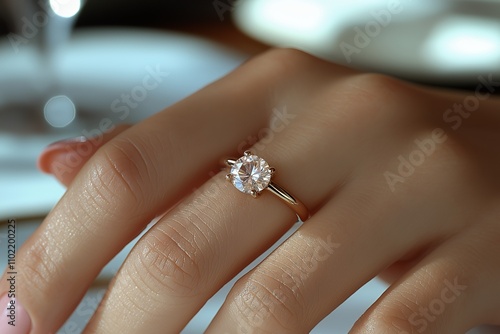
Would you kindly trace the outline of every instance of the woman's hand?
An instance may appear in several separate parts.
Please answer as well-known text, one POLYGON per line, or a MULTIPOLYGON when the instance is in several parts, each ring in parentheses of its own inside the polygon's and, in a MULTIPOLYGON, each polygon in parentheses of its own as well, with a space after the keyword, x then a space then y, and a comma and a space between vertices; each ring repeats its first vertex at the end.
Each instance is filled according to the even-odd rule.
MULTIPOLYGON (((145 228, 154 217, 167 213, 140 239, 124 263, 87 328, 85 333, 178 333, 213 294, 281 236, 297 220, 294 212, 269 192, 257 199, 239 192, 218 171, 221 157, 238 157, 249 147, 276 168, 275 180, 304 202, 313 215, 300 229, 265 260, 236 283, 207 333, 306 333, 370 279, 381 272, 393 284, 357 323, 351 333, 462 333, 480 323, 500 324, 500 122, 499 101, 488 94, 500 87, 492 78, 474 93, 459 93, 426 89, 380 75, 358 73, 293 50, 275 50, 251 60, 230 75, 136 126, 109 134, 102 140, 60 144, 42 156, 41 165, 69 185, 68 191, 39 228, 17 254, 19 300, 31 318, 32 334, 53 333, 64 323, 104 265, 145 228), (68 158, 79 144, 96 152, 70 167, 68 158)), ((1 280, 0 291, 8 291, 5 275, 1 280)))

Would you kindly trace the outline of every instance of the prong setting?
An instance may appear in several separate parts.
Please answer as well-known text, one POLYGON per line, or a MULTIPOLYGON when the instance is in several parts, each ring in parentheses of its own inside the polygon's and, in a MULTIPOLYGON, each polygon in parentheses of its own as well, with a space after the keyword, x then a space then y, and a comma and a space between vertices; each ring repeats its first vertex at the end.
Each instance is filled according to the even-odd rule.
POLYGON ((228 180, 240 191, 246 194, 250 194, 254 197, 258 196, 260 192, 267 188, 271 181, 271 177, 274 170, 265 160, 255 155, 250 151, 245 151, 244 155, 238 159, 234 161, 226 178, 228 180))
POLYGON ((309 218, 309 213, 307 207, 286 191, 271 180, 273 175, 276 173, 276 169, 272 167, 263 159, 248 150, 238 159, 225 159, 224 162, 230 169, 229 173, 225 175, 226 180, 232 183, 236 189, 245 194, 250 195, 254 198, 258 198, 264 190, 267 190, 284 201, 299 217, 303 222, 309 218))

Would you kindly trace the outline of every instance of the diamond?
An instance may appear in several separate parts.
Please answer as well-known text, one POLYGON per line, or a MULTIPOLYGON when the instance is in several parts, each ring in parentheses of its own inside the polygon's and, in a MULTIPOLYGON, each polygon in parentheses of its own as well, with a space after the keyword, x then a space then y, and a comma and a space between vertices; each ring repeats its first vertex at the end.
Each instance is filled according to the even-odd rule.
POLYGON ((230 179, 234 186, 243 193, 255 195, 259 193, 267 187, 270 183, 273 170, 265 160, 247 151, 244 156, 238 159, 231 168, 230 173, 230 179))

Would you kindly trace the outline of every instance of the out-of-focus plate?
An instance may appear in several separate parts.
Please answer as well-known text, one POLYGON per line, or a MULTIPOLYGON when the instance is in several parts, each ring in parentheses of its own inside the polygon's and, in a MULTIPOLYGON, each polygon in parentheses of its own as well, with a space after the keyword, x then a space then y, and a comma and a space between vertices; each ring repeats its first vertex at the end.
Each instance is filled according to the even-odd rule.
POLYGON ((478 77, 491 75, 498 80, 500 76, 500 0, 428 0, 416 1, 406 0, 398 1, 376 0, 245 0, 238 2, 235 12, 235 19, 240 28, 257 39, 275 45, 295 47, 335 62, 359 68, 377 71, 415 80, 447 85, 477 85, 478 77))
POLYGON ((94 132, 102 119, 108 118, 114 123, 134 123, 151 115, 176 102, 231 71, 248 57, 205 40, 181 34, 147 30, 113 29, 79 30, 65 47, 53 53, 49 60, 42 58, 32 43, 22 44, 15 49, 6 36, 0 39, 0 182, 2 189, 0 196, 0 219, 40 216, 46 214, 65 191, 54 179, 36 170, 36 160, 43 147, 56 140, 65 138, 94 132), (77 121, 67 128, 56 129, 44 126, 43 113, 43 103, 51 97, 50 93, 68 95, 77 106, 77 121), (129 108, 123 96, 138 97, 129 108))
POLYGON ((47 100, 51 91, 57 94, 65 94, 72 99, 80 110, 106 115, 113 115, 113 102, 125 95, 137 94, 142 99, 141 92, 144 87, 147 93, 143 101, 136 101, 138 106, 130 109, 132 111, 126 121, 133 121, 160 110, 166 106, 185 97, 232 70, 248 57, 222 47, 206 40, 187 35, 162 31, 131 29, 84 29, 78 31, 64 47, 52 53, 48 59, 42 58, 33 43, 19 45, 16 49, 5 35, 0 41, 0 108, 14 104, 40 103, 40 100, 47 100), (144 81, 152 73, 161 73, 147 80, 145 88, 144 81))

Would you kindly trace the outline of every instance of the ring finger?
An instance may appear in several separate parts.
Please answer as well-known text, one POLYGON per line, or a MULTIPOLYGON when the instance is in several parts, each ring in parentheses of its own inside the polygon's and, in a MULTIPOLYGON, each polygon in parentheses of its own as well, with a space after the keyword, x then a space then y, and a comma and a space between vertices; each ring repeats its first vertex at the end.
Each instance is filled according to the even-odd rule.
MULTIPOLYGON (((90 332, 118 332, 139 330, 179 332, 208 298, 282 234, 291 224, 293 216, 284 205, 279 206, 278 199, 270 196, 257 200, 239 194, 227 183, 223 183, 223 174, 219 174, 164 217, 140 240, 121 269, 97 313, 87 329, 90 332), (135 317, 128 316, 133 308, 135 317)), ((333 223, 325 217, 333 211, 321 209, 321 205, 334 195, 348 174, 357 168, 350 147, 329 144, 348 142, 354 147, 361 146, 362 139, 351 130, 355 116, 344 117, 342 111, 325 112, 324 106, 304 103, 309 112, 296 115, 296 119, 266 144, 262 141, 255 145, 256 153, 265 157, 278 170, 276 176, 292 194, 298 194, 313 212, 323 213, 323 219, 314 217, 303 231, 313 236, 283 245, 275 256, 281 261, 266 260, 275 271, 269 269, 269 275, 261 273, 261 277, 281 277, 278 262, 290 267, 301 264, 302 256, 306 256, 308 243, 315 237, 323 236, 328 229, 331 235, 339 223, 353 222, 351 230, 345 233, 344 244, 350 243, 356 231, 363 231, 362 216, 345 218, 333 223), (300 244, 298 248, 289 247, 290 244, 300 244)), ((372 254, 377 259, 368 265, 361 260, 351 271, 356 280, 346 277, 339 281, 337 294, 302 326, 310 326, 333 307, 397 257, 429 230, 421 229, 420 233, 406 232, 413 236, 402 240, 397 251, 388 247, 372 254)), ((333 259, 348 272, 346 267, 352 259, 363 255, 367 248, 359 247, 322 263, 320 272, 328 271, 330 279, 333 259)), ((233 294, 234 301, 249 291, 241 282, 233 294)), ((218 332, 232 324, 216 319, 214 325, 218 332)), ((382 129, 371 122, 361 129, 368 133, 382 129)), ((331 99, 331 91, 326 91, 316 96, 318 101, 331 99)), ((228 306, 221 311, 221 316, 238 313, 228 306)), ((386 123, 382 119, 390 114, 380 114, 376 119, 381 127, 386 123)), ((349 192, 346 198, 360 198, 349 192)), ((315 281, 311 279, 307 287, 312 287, 315 281)), ((377 220, 373 226, 381 226, 377 220)), ((356 242, 366 241, 363 237, 356 242)), ((384 239, 391 240, 388 234, 384 239)))
MULTIPOLYGON (((149 333, 162 332, 179 332, 212 295, 281 236, 296 220, 295 214, 275 196, 265 191, 259 199, 240 193, 224 178, 225 172, 220 172, 161 219, 136 245, 120 270, 97 312, 87 328, 88 332, 96 333, 145 331, 149 333), (133 309, 134 317, 128 316, 133 309)), ((328 161, 317 169, 318 175, 329 174, 328 178, 295 178, 291 176, 311 167, 311 161, 316 161, 325 156, 330 149, 329 145, 316 145, 324 136, 311 136, 310 146, 301 146, 301 138, 293 135, 303 128, 310 116, 298 115, 296 119, 291 123, 268 144, 258 143, 254 146, 254 152, 263 157, 270 157, 267 161, 277 169, 276 175, 277 183, 282 183, 293 194, 300 194, 304 196, 306 206, 314 211, 329 195, 343 177, 345 167, 332 172, 328 161)))
MULTIPOLYGON (((265 125, 269 118, 267 103, 268 88, 261 84, 261 78, 253 75, 253 64, 249 63, 227 77, 174 106, 130 129, 113 139, 98 151, 82 169, 69 188, 65 195, 39 228, 16 254, 19 273, 16 284, 20 292, 15 303, 22 305, 29 315, 33 334, 55 332, 71 313, 103 266, 129 242, 157 215, 163 212, 179 201, 191 188, 200 184, 209 177, 205 172, 215 167, 219 157, 235 150, 234 143, 238 143, 249 133, 255 133, 265 125), (235 125, 231 117, 236 117, 241 121, 235 125), (227 99, 225 94, 231 94, 231 99, 227 99), (52 307, 47 307, 47 300, 52 307)), ((257 61, 261 68, 277 75, 267 79, 272 87, 282 78, 274 68, 275 61, 281 59, 279 55, 273 57, 274 61, 269 61, 269 57, 257 61)), ((3 278, 0 284, 1 296, 9 289, 3 278)))

